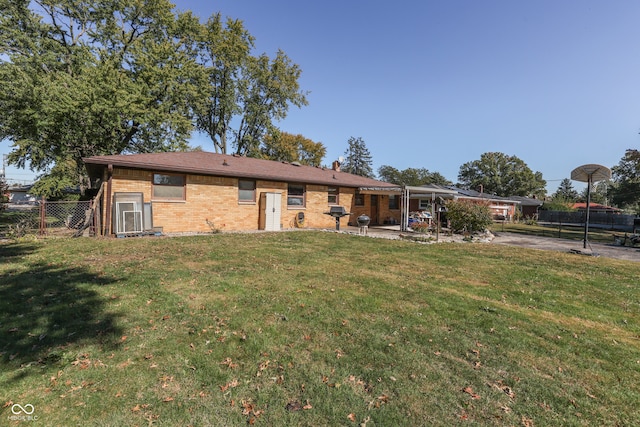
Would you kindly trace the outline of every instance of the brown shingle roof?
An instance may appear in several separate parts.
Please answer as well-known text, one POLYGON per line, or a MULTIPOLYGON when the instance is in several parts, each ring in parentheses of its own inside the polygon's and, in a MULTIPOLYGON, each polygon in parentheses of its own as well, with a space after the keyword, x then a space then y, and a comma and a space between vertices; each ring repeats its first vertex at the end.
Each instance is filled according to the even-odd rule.
POLYGON ((312 184, 349 187, 397 187, 392 184, 344 172, 338 172, 328 168, 314 167, 239 156, 227 155, 198 151, 192 152, 172 152, 123 155, 98 156, 88 157, 83 159, 88 168, 100 165, 150 170, 155 171, 172 172, 257 179, 312 184))

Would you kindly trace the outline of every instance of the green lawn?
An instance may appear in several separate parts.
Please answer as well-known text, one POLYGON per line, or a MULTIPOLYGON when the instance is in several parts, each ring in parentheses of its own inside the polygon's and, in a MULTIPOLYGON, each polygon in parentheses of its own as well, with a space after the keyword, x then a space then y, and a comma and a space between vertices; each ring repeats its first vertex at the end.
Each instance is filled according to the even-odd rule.
POLYGON ((25 240, 0 244, 0 424, 25 425, 24 418, 37 416, 37 425, 285 426, 403 426, 502 425, 517 426, 640 426, 640 286, 638 263, 485 244, 419 244, 334 233, 301 231, 257 234, 222 234, 176 238, 80 239, 25 240), (33 405, 33 413, 27 416, 17 405, 33 405))

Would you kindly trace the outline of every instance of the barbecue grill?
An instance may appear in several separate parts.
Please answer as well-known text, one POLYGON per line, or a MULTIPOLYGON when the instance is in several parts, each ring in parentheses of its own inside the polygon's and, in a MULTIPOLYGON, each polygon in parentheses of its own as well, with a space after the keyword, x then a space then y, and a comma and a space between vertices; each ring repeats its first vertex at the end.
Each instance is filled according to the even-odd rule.
POLYGON ((341 217, 350 215, 350 213, 346 212, 345 208, 342 206, 331 206, 329 212, 325 212, 325 214, 329 215, 335 218, 336 224, 336 230, 340 230, 340 219, 341 217))
POLYGON ((357 222, 359 226, 360 227, 364 227, 369 225, 370 221, 370 217, 364 214, 363 214, 359 216, 358 215, 357 222))

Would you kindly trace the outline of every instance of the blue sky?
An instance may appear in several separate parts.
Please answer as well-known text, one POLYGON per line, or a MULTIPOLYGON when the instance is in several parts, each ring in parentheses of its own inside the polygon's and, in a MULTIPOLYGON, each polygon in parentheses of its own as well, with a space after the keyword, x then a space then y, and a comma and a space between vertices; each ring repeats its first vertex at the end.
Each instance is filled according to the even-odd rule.
MULTIPOLYGON (((640 134, 640 1, 550 0, 524 1, 500 0, 420 0, 389 2, 366 0, 308 2, 289 0, 175 0, 177 10, 191 10, 205 20, 214 12, 240 20, 256 39, 256 52, 273 56, 280 48, 302 69, 301 88, 308 92, 309 106, 291 109, 287 118, 278 124, 281 129, 323 143, 327 148, 326 164, 344 154, 349 136, 362 137, 372 155, 374 170, 385 164, 401 170, 412 167, 438 172, 455 182, 461 164, 478 159, 482 153, 496 151, 521 158, 533 171, 541 171, 551 194, 576 166, 595 162, 610 167, 618 163, 628 148, 637 148, 640 134)), ((211 152, 214 146, 205 138, 194 137, 193 144, 211 152)), ((7 143, 1 143, 0 152, 7 152, 7 143)))

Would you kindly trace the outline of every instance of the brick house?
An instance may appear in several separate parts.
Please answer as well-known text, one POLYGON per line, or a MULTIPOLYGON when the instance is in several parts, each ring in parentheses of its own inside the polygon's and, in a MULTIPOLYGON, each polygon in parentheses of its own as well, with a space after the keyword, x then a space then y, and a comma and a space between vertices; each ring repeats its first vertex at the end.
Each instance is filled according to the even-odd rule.
POLYGON ((369 215, 373 226, 390 218, 400 222, 400 189, 392 184, 339 171, 337 162, 330 168, 316 167, 237 156, 195 151, 125 155, 96 156, 83 158, 94 188, 101 187, 100 234, 104 235, 161 230, 166 233, 195 232, 207 232, 213 229, 234 231, 263 229, 276 230, 299 227, 310 228, 335 228, 335 218, 325 214, 332 206, 343 206, 350 215, 341 220, 341 224, 354 223, 359 214, 369 215))

